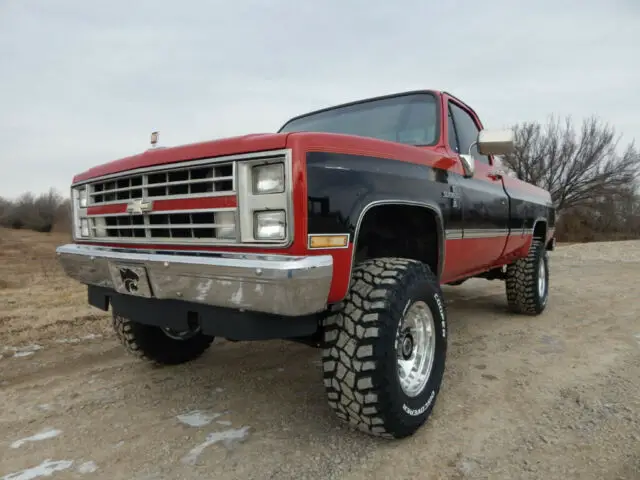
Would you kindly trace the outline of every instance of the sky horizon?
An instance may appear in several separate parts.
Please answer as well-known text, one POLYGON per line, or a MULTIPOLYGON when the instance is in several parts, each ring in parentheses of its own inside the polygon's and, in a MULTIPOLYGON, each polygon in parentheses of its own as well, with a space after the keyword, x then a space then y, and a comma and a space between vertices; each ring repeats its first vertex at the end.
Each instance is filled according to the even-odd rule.
POLYGON ((168 146, 251 133, 274 132, 289 118, 308 111, 361 98, 421 88, 447 90, 475 108, 487 128, 499 128, 523 121, 546 121, 550 115, 572 116, 577 127, 582 119, 594 115, 611 124, 622 137, 621 147, 640 137, 640 65, 631 59, 640 57, 640 2, 617 0, 607 3, 588 0, 570 5, 543 0, 534 5, 495 0, 479 4, 470 0, 431 5, 414 0, 401 3, 327 0, 316 5, 282 0, 153 2, 59 0, 54 4, 28 0, 4 0, 0 5, 0 62, 5 73, 0 78, 0 197, 13 199, 26 192, 40 194, 53 187, 65 196, 74 175, 88 168, 146 150, 152 130, 160 130, 160 144, 168 146))

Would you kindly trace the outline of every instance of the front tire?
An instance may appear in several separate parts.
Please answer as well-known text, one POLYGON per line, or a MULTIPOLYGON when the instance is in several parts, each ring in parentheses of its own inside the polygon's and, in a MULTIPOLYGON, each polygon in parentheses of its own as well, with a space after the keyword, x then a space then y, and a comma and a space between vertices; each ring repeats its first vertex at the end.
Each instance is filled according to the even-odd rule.
POLYGON ((324 382, 329 404, 338 418, 369 434, 391 438, 400 438, 412 435, 425 423, 434 407, 444 373, 447 342, 447 322, 443 297, 438 280, 426 264, 413 260, 400 258, 378 258, 364 261, 354 268, 350 289, 339 310, 325 321, 323 355, 324 382))
POLYGON ((141 324, 113 312, 113 327, 117 337, 125 348, 127 352, 140 359, 146 360, 159 365, 176 365, 194 360, 202 355, 210 346, 215 337, 202 334, 200 331, 190 332, 173 332, 156 326, 141 324))
POLYGON ((540 315, 545 309, 548 301, 549 287, 549 270, 548 253, 542 240, 538 239, 533 239, 528 255, 507 266, 505 286, 509 310, 514 313, 532 315, 540 315))

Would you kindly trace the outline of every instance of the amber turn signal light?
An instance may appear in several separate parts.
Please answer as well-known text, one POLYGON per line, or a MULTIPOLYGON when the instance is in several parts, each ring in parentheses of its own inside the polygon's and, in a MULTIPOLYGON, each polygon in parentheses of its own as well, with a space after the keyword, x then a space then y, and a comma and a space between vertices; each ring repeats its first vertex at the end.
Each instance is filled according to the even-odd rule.
POLYGON ((308 244, 309 248, 317 249, 322 248, 343 248, 347 247, 349 238, 349 234, 342 234, 340 235, 310 235, 309 237, 308 244))

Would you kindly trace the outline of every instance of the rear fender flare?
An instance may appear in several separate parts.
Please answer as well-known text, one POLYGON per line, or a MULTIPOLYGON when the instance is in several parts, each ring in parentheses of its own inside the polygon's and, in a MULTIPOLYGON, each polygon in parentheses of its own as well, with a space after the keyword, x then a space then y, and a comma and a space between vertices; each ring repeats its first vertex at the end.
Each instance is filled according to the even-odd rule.
POLYGON ((534 221, 530 231, 531 233, 529 239, 523 248, 522 253, 523 256, 526 256, 530 250, 531 246, 533 242, 534 236, 533 236, 536 228, 539 223, 544 223, 546 227, 546 234, 543 240, 546 244, 547 239, 546 237, 549 231, 548 223, 548 219, 544 217, 537 217, 534 221))

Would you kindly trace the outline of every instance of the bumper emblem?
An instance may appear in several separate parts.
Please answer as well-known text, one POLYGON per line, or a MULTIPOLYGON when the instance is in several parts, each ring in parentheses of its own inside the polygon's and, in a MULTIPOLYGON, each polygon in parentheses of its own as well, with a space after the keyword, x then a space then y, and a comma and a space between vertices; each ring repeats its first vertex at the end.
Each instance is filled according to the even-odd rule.
POLYGON ((122 281, 127 292, 135 295, 138 291, 138 283, 140 279, 138 274, 129 268, 124 267, 119 269, 119 273, 122 281))

